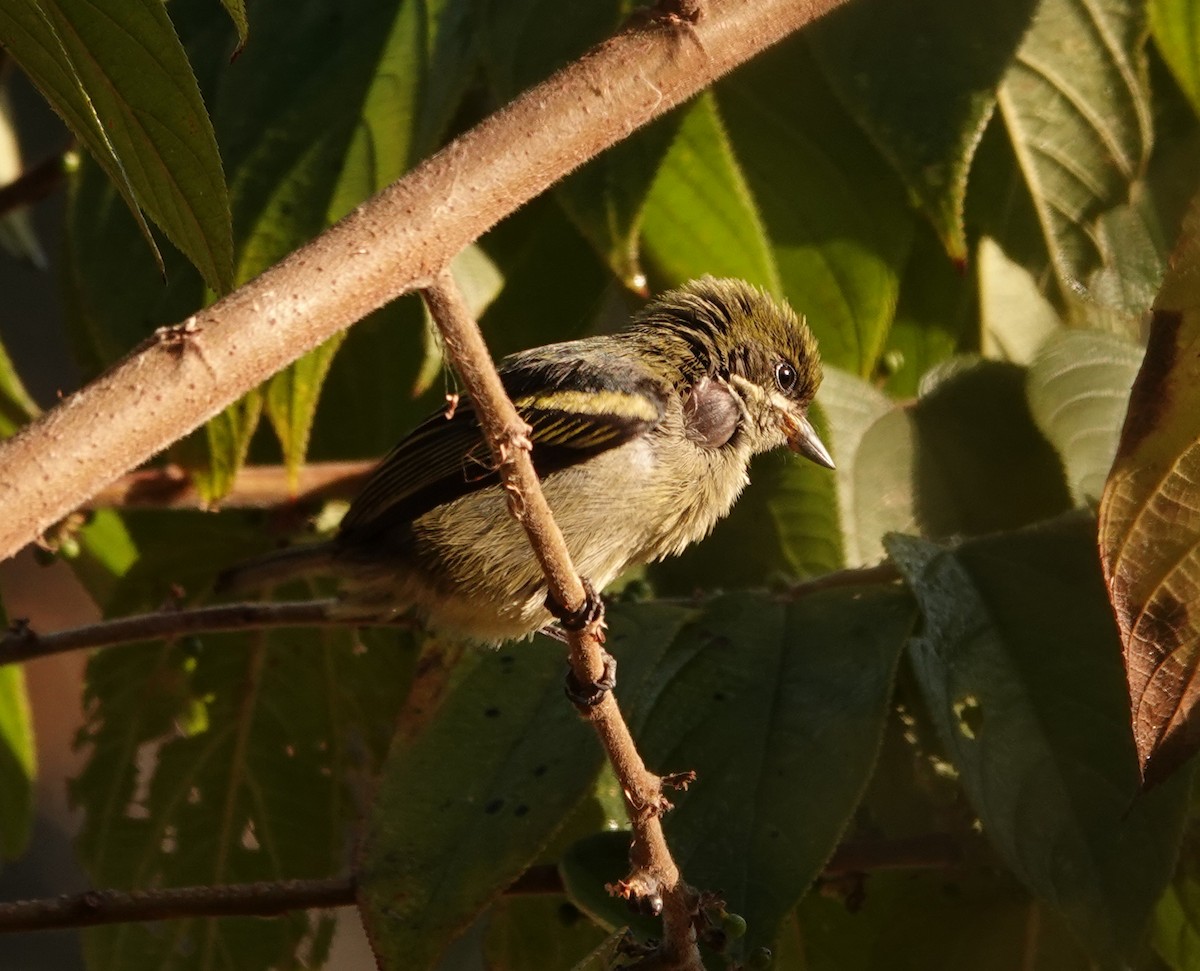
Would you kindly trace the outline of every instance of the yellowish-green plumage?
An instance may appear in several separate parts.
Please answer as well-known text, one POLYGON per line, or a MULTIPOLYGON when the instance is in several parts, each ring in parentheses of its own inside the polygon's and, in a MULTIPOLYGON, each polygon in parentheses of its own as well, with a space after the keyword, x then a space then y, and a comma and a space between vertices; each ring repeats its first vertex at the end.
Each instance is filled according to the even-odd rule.
MULTIPOLYGON (((674 554, 707 535, 744 489, 752 455, 787 444, 820 464, 833 465, 805 416, 821 378, 818 350, 809 329, 793 312, 742 281, 704 278, 657 298, 621 333, 535 348, 506 358, 499 369, 514 403, 533 429, 534 456, 544 490, 579 572, 600 590, 628 567, 674 554)), ((281 553, 232 571, 234 586, 325 569, 344 579, 338 611, 348 616, 382 618, 410 612, 433 629, 485 643, 528 635, 550 623, 544 580, 521 527, 511 518, 468 399, 449 421, 440 413, 419 426, 382 462, 330 542, 281 553)))

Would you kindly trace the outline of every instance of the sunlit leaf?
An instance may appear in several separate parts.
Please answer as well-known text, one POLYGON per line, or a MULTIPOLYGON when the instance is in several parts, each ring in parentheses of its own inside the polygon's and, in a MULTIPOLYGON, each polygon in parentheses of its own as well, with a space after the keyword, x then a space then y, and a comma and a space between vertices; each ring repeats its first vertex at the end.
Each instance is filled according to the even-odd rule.
POLYGON ((1134 746, 1124 718, 1126 702, 1119 662, 1118 641, 1095 556, 1091 516, 1076 514, 1041 527, 966 543, 953 551, 917 539, 893 536, 887 547, 920 602, 925 625, 911 643, 914 666, 930 712, 989 841, 1033 894, 1059 910, 1092 956, 1106 966, 1131 957, 1140 945, 1148 917, 1172 872, 1191 779, 1182 777, 1150 794, 1141 795, 1134 746))
POLYGON ((232 249, 229 204, 216 139, 190 65, 163 4, 150 0, 37 0, 33 3, 0 7, 0 35, 6 47, 111 178, 150 240, 142 215, 143 210, 190 259, 212 289, 222 293, 232 285, 232 249))
POLYGON ((1149 97, 1143 55, 1144 30, 1141 5, 1130 0, 1104 3, 1099 0, 1042 0, 999 91, 999 111, 1033 202, 1063 297, 1090 290, 1095 272, 1112 260, 1109 244, 1096 230, 1101 214, 1126 200, 1131 185, 1144 171, 1151 140, 1149 97))
POLYGON ((1145 358, 1134 385, 1115 461, 1102 498, 1100 516, 1100 546, 1107 582, 1123 640, 1139 762, 1146 785, 1160 781, 1200 746, 1200 682, 1196 677, 1200 635, 1195 606, 1200 599, 1200 509, 1195 488, 1200 477, 1200 339, 1200 206, 1192 206, 1167 280, 1157 301, 1145 358))
POLYGON ((723 125, 714 97, 708 92, 686 107, 647 197, 641 223, 643 247, 657 274, 672 286, 707 273, 741 278, 778 295, 782 287, 764 225, 723 125))
POLYGON ((1030 409, 1039 428, 1055 447, 1063 463, 1074 501, 1079 504, 1098 500, 1114 458, 1131 387, 1142 358, 1142 350, 1117 336, 1095 332, 1062 332, 1045 344, 1036 355, 1029 370, 1026 388, 1030 409))
POLYGON ((983 354, 1020 364, 1028 364, 1038 349, 1062 324, 1057 312, 1041 292, 1033 276, 1025 268, 1009 258, 994 240, 985 236, 979 243, 976 266, 979 294, 979 311, 983 354))
POLYGON ((245 5, 245 0, 221 0, 222 5, 229 15, 237 30, 238 40, 237 50, 239 51, 245 46, 249 32, 249 25, 245 5))
POLYGON ((12 362, 2 344, 0 344, 0 439, 9 436, 39 413, 39 409, 26 390, 12 362))
POLYGON ((968 257, 963 215, 968 173, 976 146, 995 105, 995 90, 1015 51, 1036 5, 1034 0, 993 0, 964 4, 951 0, 919 0, 902 4, 887 0, 863 0, 834 10, 806 33, 833 88, 903 179, 934 224, 950 256, 962 264, 968 257))
POLYGON ((899 281, 912 237, 914 217, 894 172, 833 97, 816 68, 802 38, 794 38, 753 59, 717 87, 718 102, 734 148, 770 241, 783 292, 797 311, 804 314, 820 340, 823 356, 829 363, 869 377, 883 349, 896 304, 899 281))
POLYGON ((1200 3, 1195 0, 1149 0, 1148 7, 1150 25, 1153 37, 1176 80, 1189 98, 1194 110, 1200 115, 1200 3))
MULTIPOLYGON (((894 406, 891 400, 872 385, 859 377, 833 368, 827 368, 819 394, 818 408, 825 419, 823 423, 824 440, 837 464, 835 478, 844 565, 850 567, 863 565, 869 561, 868 552, 861 547, 855 514, 858 504, 856 490, 861 484, 856 470, 860 457, 860 447, 867 430, 894 406)), ((875 548, 870 544, 866 544, 873 553, 875 548)), ((863 501, 871 502, 871 496, 863 501)))

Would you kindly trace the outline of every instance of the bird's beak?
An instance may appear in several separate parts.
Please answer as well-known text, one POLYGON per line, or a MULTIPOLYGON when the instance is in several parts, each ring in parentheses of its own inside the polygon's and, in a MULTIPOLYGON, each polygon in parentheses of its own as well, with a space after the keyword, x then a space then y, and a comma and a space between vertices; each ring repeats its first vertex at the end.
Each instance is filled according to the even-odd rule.
POLYGON ((784 430, 789 448, 817 464, 830 469, 836 469, 835 464, 828 450, 805 415, 789 411, 782 413, 784 430))

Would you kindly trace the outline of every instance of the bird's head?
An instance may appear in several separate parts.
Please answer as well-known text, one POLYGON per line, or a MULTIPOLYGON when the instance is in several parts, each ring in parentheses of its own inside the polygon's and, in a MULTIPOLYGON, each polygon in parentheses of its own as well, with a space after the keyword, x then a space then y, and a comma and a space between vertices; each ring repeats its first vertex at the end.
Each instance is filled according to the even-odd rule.
POLYGON ((705 277, 658 297, 640 316, 639 325, 675 335, 665 354, 673 359, 684 382, 694 383, 704 377, 723 383, 734 396, 742 417, 737 432, 754 453, 785 445, 826 468, 834 468, 833 460, 808 419, 807 411, 822 380, 822 368, 816 340, 805 322, 787 305, 778 302, 759 289, 739 280, 705 277))

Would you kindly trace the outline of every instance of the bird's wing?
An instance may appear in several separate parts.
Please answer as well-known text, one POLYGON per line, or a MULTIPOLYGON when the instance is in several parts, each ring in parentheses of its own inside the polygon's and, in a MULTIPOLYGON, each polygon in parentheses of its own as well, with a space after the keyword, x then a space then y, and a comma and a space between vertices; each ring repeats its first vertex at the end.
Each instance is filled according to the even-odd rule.
MULTIPOLYGON (((568 345, 557 345, 513 356, 501 370, 502 379, 520 415, 532 427, 533 458, 538 474, 543 476, 631 440, 654 427, 663 417, 668 389, 638 358, 617 351, 584 361, 567 356, 568 345)), ((472 402, 464 397, 449 418, 444 410, 424 420, 383 459, 343 519, 341 530, 343 538, 360 531, 374 532, 394 523, 409 521, 439 505, 499 481, 472 402)))

